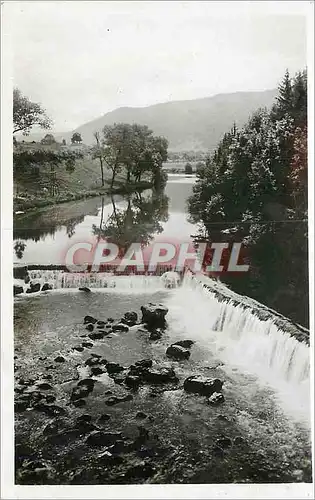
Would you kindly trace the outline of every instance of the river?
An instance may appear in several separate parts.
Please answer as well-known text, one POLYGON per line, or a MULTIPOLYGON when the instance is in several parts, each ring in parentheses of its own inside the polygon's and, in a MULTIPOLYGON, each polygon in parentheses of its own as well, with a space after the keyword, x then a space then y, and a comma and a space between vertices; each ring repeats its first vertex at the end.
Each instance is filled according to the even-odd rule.
MULTIPOLYGON (((191 397, 184 392, 181 385, 152 397, 144 389, 133 395, 133 401, 122 404, 122 413, 106 407, 114 424, 131 436, 136 425, 135 409, 151 415, 150 431, 157 433, 163 443, 173 449, 176 458, 173 472, 167 472, 155 463, 159 473, 147 482, 246 482, 311 482, 309 379, 309 348, 280 330, 270 321, 261 321, 249 312, 230 303, 221 303, 187 276, 181 288, 165 290, 159 278, 133 277, 108 278, 105 287, 90 282, 92 293, 86 294, 78 291, 75 282, 48 292, 18 296, 15 301, 15 345, 18 376, 37 378, 48 372, 56 354, 65 356, 67 364, 52 376, 57 388, 57 404, 65 404, 69 396, 68 379, 88 357, 88 349, 78 353, 73 347, 87 337, 82 318, 86 313, 100 319, 107 317, 119 318, 129 309, 140 313, 141 305, 149 301, 164 303, 168 308, 168 327, 161 341, 150 342, 141 331, 118 334, 93 342, 93 350, 101 356, 126 366, 140 359, 149 358, 174 367, 181 383, 188 375, 197 374, 224 379, 225 404, 217 408, 209 408, 201 398, 191 397), (165 359, 165 350, 170 343, 184 339, 193 339, 189 362, 170 362, 165 359), (217 448, 216 442, 226 438, 227 449, 217 448)), ((198 229, 187 221, 186 200, 192 190, 194 178, 170 175, 164 194, 157 199, 149 191, 129 198, 97 198, 75 203, 69 203, 30 214, 17 216, 14 229, 15 247, 14 262, 30 265, 63 265, 62 255, 71 241, 85 241, 97 237, 99 228, 107 222, 106 236, 122 237, 117 221, 128 219, 124 235, 126 243, 136 236, 149 244, 160 238, 189 240, 198 229)), ((29 432, 34 445, 41 453, 46 445, 41 432, 43 422, 31 412, 17 415, 16 432, 22 441, 29 432)), ((103 375, 94 378, 99 385, 93 400, 89 400, 83 410, 97 419, 104 410, 104 388, 115 394, 123 389, 103 375)), ((37 270, 30 276, 58 283, 58 272, 37 270)), ((66 465, 56 482, 71 483, 66 465)), ((79 415, 77 407, 69 417, 70 421, 79 415)), ((84 468, 85 460, 81 455, 77 462, 84 468)), ((54 448, 54 452, 64 456, 64 452, 54 448)), ((53 460, 49 454, 47 460, 53 460)))

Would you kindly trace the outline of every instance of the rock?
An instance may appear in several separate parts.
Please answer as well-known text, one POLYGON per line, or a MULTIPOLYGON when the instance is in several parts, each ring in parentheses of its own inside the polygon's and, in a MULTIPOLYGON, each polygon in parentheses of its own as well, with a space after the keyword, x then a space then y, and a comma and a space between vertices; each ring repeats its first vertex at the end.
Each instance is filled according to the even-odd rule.
POLYGON ((155 327, 164 326, 165 322, 165 317, 169 309, 161 304, 148 303, 147 305, 141 306, 142 318, 141 322, 149 326, 150 328, 155 327))
POLYGON ((30 286, 27 290, 26 288, 26 293, 35 293, 40 291, 40 283, 34 283, 36 284, 30 283, 30 286))
POLYGON ((233 443, 237 446, 241 446, 246 444, 246 442, 244 438, 240 436, 236 436, 238 437, 235 437, 233 443))
POLYGON ((224 436, 220 438, 216 441, 216 446, 220 447, 221 449, 225 449, 232 446, 232 440, 229 438, 224 436))
POLYGON ((107 322, 112 323, 115 321, 113 318, 107 318, 107 322))
POLYGON ((54 360, 54 361, 59 363, 63 363, 65 362, 65 358, 62 356, 57 356, 54 360))
POLYGON ((25 291, 24 290, 22 286, 14 285, 13 286, 13 295, 15 296, 19 294, 21 294, 25 291))
POLYGON ((224 395, 220 392, 214 392, 208 399, 208 403, 211 405, 215 406, 220 404, 224 402, 225 400, 224 395))
POLYGON ((114 382, 115 383, 120 385, 124 383, 125 379, 125 376, 121 374, 112 374, 110 375, 114 382))
POLYGON ((184 389, 186 392, 195 393, 206 396, 210 397, 213 393, 222 391, 223 382, 219 379, 211 379, 201 376, 189 376, 184 382, 184 389))
POLYGON ((162 338, 162 331, 160 329, 156 329, 150 333, 150 335, 149 340, 158 340, 162 338))
POLYGON ((124 322, 129 326, 133 326, 137 323, 138 319, 138 316, 136 312, 126 312, 122 320, 124 322))
POLYGON ((137 361, 135 364, 136 367, 147 368, 151 368, 153 364, 153 361, 150 359, 145 359, 143 360, 137 361))
POLYGON ((52 388, 52 387, 49 383, 45 382, 41 383, 39 383, 37 387, 42 390, 51 390, 52 388))
POLYGON ((128 395, 120 397, 114 396, 108 398, 105 402, 105 404, 109 406, 113 406, 119 403, 129 401, 133 399, 133 395, 129 394, 128 395))
POLYGON ((65 409, 59 406, 55 405, 50 405, 42 403, 38 403, 38 404, 34 406, 34 410, 35 409, 48 415, 53 417, 54 416, 64 415, 66 413, 65 409))
POLYGON ((156 367, 158 368, 151 368, 144 371, 142 376, 143 380, 149 383, 156 384, 160 384, 172 382, 178 382, 175 372, 172 368, 160 367, 156 367))
POLYGON ((53 286, 52 285, 48 283, 44 283, 42 286, 41 291, 45 291, 52 290, 53 288, 53 286))
POLYGON ((81 407, 86 405, 86 401, 83 399, 77 399, 79 400, 74 400, 73 403, 74 406, 77 407, 81 407))
POLYGON ((99 340, 103 338, 104 336, 104 332, 103 334, 100 330, 99 332, 94 332, 88 335, 88 337, 92 340, 99 340))
POLYGON ((91 332, 95 329, 94 328, 93 324, 87 324, 86 329, 87 330, 91 332))
POLYGON ((105 370, 98 366, 92 366, 91 368, 91 372, 93 376, 96 376, 101 374, 105 372, 105 370))
POLYGON ((78 351, 78 352, 82 352, 84 351, 84 347, 82 346, 75 346, 73 347, 72 348, 72 349, 78 351))
POLYGON ((107 421, 111 419, 109 418, 111 418, 109 414, 103 414, 99 417, 98 421, 102 423, 102 422, 106 422, 107 421))
POLYGON ((81 399, 87 397, 93 390, 95 381, 92 379, 82 379, 73 390, 71 396, 71 401, 73 401, 81 399))
POLYGON ((94 380, 90 378, 86 378, 79 381, 77 385, 79 387, 86 387, 88 388, 90 392, 92 392, 94 388, 95 382, 94 380))
POLYGON ((129 331, 129 327, 126 324, 120 323, 116 324, 113 324, 112 326, 112 330, 115 332, 127 332, 129 331))
POLYGON ((141 411, 137 412, 136 417, 136 418, 141 419, 146 419, 147 417, 147 416, 144 412, 141 411))
POLYGON ((126 470, 125 474, 125 478, 129 480, 133 480, 141 478, 142 479, 147 479, 155 474, 156 470, 155 469, 151 464, 143 462, 144 463, 133 466, 126 470))
POLYGON ((125 384, 129 387, 136 388, 141 384, 141 380, 140 376, 134 375, 127 375, 125 379, 124 380, 125 384))
POLYGON ((171 345, 177 346, 180 346, 184 348, 189 349, 195 342, 191 340, 180 340, 182 341, 178 341, 171 345))
POLYGON ((171 346, 167 348, 166 353, 167 356, 176 360, 188 359, 190 356, 190 351, 178 345, 171 345, 171 346))
POLYGON ((86 442, 89 446, 97 446, 95 447, 102 446, 109 446, 114 444, 117 440, 121 440, 122 436, 121 432, 107 432, 96 430, 95 430, 87 437, 86 442))
POLYGON ((54 395, 47 395, 46 398, 46 402, 50 404, 51 403, 55 402, 56 398, 54 395))
POLYGON ((89 293, 92 291, 87 287, 79 287, 79 291, 81 291, 89 293))
POLYGON ((97 327, 98 329, 102 329, 105 328, 106 324, 104 321, 97 321, 97 327))
POLYGON ((91 348, 93 347, 93 343, 91 342, 83 341, 82 343, 82 347, 87 348, 91 348))
POLYGON ((14 403, 14 410, 16 413, 20 413, 26 411, 26 410, 29 406, 29 402, 27 400, 17 399, 14 403))
POLYGON ((124 367, 118 364, 119 363, 108 362, 106 365, 107 372, 110 374, 117 373, 124 371, 124 367))
POLYGON ((81 423, 83 422, 87 423, 91 422, 92 418, 91 415, 87 414, 83 414, 81 415, 76 419, 77 423, 81 423))
POLYGON ((94 324, 98 321, 93 317, 88 315, 84 317, 84 324, 88 324, 89 323, 94 324))

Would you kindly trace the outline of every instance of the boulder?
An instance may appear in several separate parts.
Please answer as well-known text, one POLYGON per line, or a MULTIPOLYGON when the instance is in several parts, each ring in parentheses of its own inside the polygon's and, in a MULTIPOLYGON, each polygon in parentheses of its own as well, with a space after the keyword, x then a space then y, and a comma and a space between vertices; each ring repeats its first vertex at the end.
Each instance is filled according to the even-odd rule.
POLYGON ((150 334, 149 340, 154 340, 152 341, 158 340, 162 338, 162 331, 159 329, 154 329, 150 334))
POLYGON ((30 286, 27 290, 26 288, 26 293, 34 293, 39 292, 41 287, 40 283, 30 283, 30 286))
POLYGON ((106 371, 99 366, 92 366, 91 368, 91 372, 93 376, 97 376, 105 372, 106 371))
POLYGON ((124 367, 118 364, 119 363, 108 362, 106 365, 107 372, 110 374, 118 373, 124 371, 124 367))
POLYGON ((177 360, 188 359, 190 356, 190 351, 178 345, 171 345, 171 346, 167 348, 166 353, 167 356, 173 359, 177 360))
POLYGON ((75 407, 82 407, 86 405, 86 401, 83 399, 77 399, 79 400, 75 400, 72 402, 75 407))
POLYGON ((122 317, 122 322, 126 323, 128 326, 132 326, 136 324, 138 320, 138 316, 136 312, 126 312, 124 315, 123 319, 122 317))
POLYGON ((87 330, 91 332, 95 329, 94 328, 93 324, 89 323, 91 324, 87 324, 86 329, 87 330))
POLYGON ((94 324, 98 321, 96 319, 91 316, 88 315, 84 317, 84 324, 88 324, 89 323, 94 324))
POLYGON ((91 348, 93 347, 93 343, 91 342, 83 341, 82 343, 82 347, 87 348, 91 348))
POLYGON ((105 402, 105 404, 109 406, 113 406, 119 403, 129 401, 133 399, 133 396, 130 394, 125 395, 127 396, 122 396, 120 397, 116 396, 112 396, 108 398, 105 402))
POLYGON ((109 414, 103 414, 99 417, 98 421, 101 423, 108 421, 111 418, 109 414))
POLYGON ((48 283, 44 283, 42 286, 41 291, 46 291, 51 290, 53 289, 52 285, 48 283))
POLYGON ((201 376, 189 376, 184 382, 184 391, 191 393, 195 393, 209 397, 216 392, 220 392, 224 383, 219 379, 211 379, 201 376))
POLYGON ((142 375, 142 378, 145 382, 155 384, 160 384, 172 382, 178 382, 175 372, 172 368, 162 367, 156 367, 154 368, 150 368, 145 370, 142 375))
POLYGON ((112 330, 115 332, 127 332, 129 331, 129 327, 126 324, 120 323, 116 324, 113 324, 112 326, 112 330))
POLYGON ((154 362, 150 359, 142 359, 144 360, 137 361, 135 364, 136 367, 147 368, 151 368, 153 363, 154 362))
POLYGON ((99 446, 109 446, 115 444, 116 441, 122 439, 122 435, 121 432, 107 432, 96 430, 95 430, 87 437, 86 442, 89 446, 94 446, 98 447, 99 446))
POLYGON ((180 346, 184 348, 189 349, 195 342, 191 340, 181 340, 171 344, 174 346, 180 346))
POLYGON ((225 400, 224 395, 220 392, 215 392, 209 397, 208 402, 209 404, 213 406, 216 406, 224 402, 225 400))
POLYGON ((61 356, 57 356, 54 360, 56 362, 61 363, 65 362, 65 358, 64 357, 60 355, 61 356))
POLYGON ((73 389, 70 400, 73 401, 79 400, 86 397, 93 391, 95 382, 93 379, 83 379, 78 382, 77 386, 73 389))
POLYGON ((84 347, 82 346, 76 346, 72 347, 72 349, 78 352, 82 352, 84 351, 84 347))
POLYGON ((133 388, 137 388, 141 383, 141 377, 137 375, 127 375, 124 381, 127 386, 133 388))
POLYGON ((79 291, 81 291, 89 293, 92 291, 87 287, 79 287, 79 291))
POLYGON ((21 294, 25 291, 24 290, 22 286, 14 285, 13 286, 13 292, 14 296, 19 295, 17 294, 21 294))
POLYGON ((168 308, 160 304, 149 303, 141 307, 142 317, 141 322, 146 324, 149 328, 163 326, 165 323, 165 317, 168 312, 168 308))
POLYGON ((92 340, 99 340, 103 338, 104 338, 104 333, 101 331, 97 331, 99 332, 94 332, 89 334, 88 337, 92 340))

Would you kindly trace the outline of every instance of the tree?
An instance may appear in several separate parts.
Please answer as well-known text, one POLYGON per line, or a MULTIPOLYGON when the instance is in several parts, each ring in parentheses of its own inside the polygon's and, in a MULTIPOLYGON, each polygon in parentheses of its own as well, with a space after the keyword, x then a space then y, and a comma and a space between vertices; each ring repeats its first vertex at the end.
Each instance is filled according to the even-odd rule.
POLYGON ((50 129, 52 125, 51 119, 47 116, 46 111, 42 108, 40 104, 30 101, 30 99, 25 96, 23 96, 21 92, 18 88, 14 88, 13 93, 13 133, 23 132, 23 135, 29 135, 30 131, 34 126, 38 126, 44 129, 50 129))
POLYGON ((66 146, 64 145, 66 145, 66 140, 64 139, 62 139, 62 145, 66 146))
POLYGON ((123 123, 119 123, 111 126, 105 126, 103 130, 102 147, 102 156, 107 166, 112 171, 111 186, 112 189, 118 172, 125 171, 127 183, 131 182, 132 178, 137 182, 140 182, 142 175, 145 173, 151 174, 151 180, 155 186, 159 186, 159 182, 163 180, 163 175, 161 174, 162 164, 167 158, 167 151, 168 143, 165 138, 157 136, 153 136, 153 132, 146 126, 135 124, 132 125, 123 123))
POLYGON ((186 163, 185 168, 185 174, 187 175, 191 175, 193 172, 192 165, 190 163, 186 163))
POLYGON ((82 142, 82 138, 80 133, 76 132, 72 134, 71 143, 74 144, 80 144, 82 142))
POLYGON ((101 177, 102 187, 104 187, 104 182, 105 184, 104 177, 104 172, 103 157, 103 153, 100 141, 100 132, 96 132, 92 135, 94 135, 96 142, 96 146, 93 147, 92 152, 92 157, 99 160, 101 172, 101 177))
POLYGON ((44 138, 41 140, 41 144, 48 145, 56 144, 56 141, 53 135, 51 134, 46 134, 44 138))

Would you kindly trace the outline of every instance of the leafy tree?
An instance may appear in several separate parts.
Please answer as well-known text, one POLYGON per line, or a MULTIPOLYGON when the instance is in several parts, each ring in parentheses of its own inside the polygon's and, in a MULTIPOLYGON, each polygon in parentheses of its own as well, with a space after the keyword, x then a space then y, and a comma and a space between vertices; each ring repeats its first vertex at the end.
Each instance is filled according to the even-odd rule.
POLYGON ((201 224, 201 233, 216 241, 224 241, 228 234, 233 234, 236 241, 243 241, 250 264, 250 272, 237 279, 227 275, 223 277, 241 293, 249 294, 273 307, 277 308, 297 321, 307 324, 307 192, 307 72, 299 72, 293 79, 287 71, 279 87, 279 94, 270 113, 264 109, 257 110, 242 129, 233 128, 225 134, 214 153, 207 160, 204 168, 198 175, 189 204, 190 216, 193 222, 201 224))
POLYGON ((117 174, 123 170, 126 174, 126 180, 128 184, 133 178, 136 182, 140 182, 143 174, 148 173, 151 177, 153 183, 156 187, 161 184, 163 180, 162 169, 162 164, 167 158, 167 151, 168 143, 165 138, 153 136, 152 131, 146 126, 135 124, 131 125, 123 123, 119 123, 111 126, 105 126, 103 130, 102 147, 102 156, 107 166, 112 171, 111 185, 112 190, 117 174))
POLYGON ((23 132, 23 135, 29 135, 31 129, 35 126, 39 126, 44 129, 50 129, 52 125, 52 121, 47 115, 45 111, 40 104, 31 101, 28 97, 24 96, 18 88, 14 88, 13 93, 13 133, 23 132))
POLYGON ((185 168, 185 174, 187 175, 191 175, 193 172, 192 165, 190 163, 186 163, 185 168))
POLYGON ((56 141, 53 135, 51 134, 46 134, 44 138, 41 140, 41 144, 49 145, 56 144, 56 141))
POLYGON ((71 143, 74 144, 80 144, 82 142, 82 138, 80 133, 76 132, 74 133, 73 134, 71 138, 71 143))

